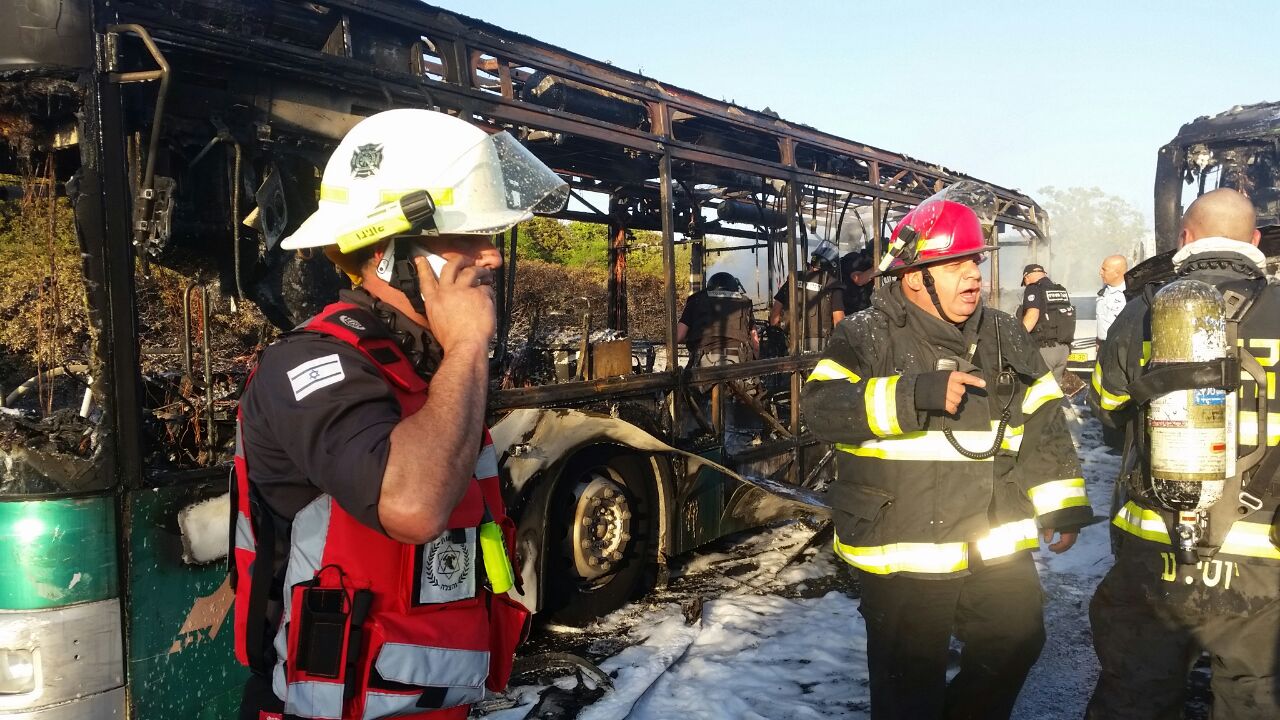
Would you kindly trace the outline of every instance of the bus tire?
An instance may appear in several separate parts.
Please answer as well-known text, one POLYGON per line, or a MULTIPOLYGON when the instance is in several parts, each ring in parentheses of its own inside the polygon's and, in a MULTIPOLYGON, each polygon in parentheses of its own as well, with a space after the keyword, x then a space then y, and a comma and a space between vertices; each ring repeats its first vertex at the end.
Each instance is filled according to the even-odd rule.
POLYGON ((570 461, 553 492, 546 545, 547 555, 544 613, 553 621, 572 625, 585 625, 611 612, 651 588, 654 580, 655 496, 652 473, 644 456, 606 447, 588 449, 570 461))

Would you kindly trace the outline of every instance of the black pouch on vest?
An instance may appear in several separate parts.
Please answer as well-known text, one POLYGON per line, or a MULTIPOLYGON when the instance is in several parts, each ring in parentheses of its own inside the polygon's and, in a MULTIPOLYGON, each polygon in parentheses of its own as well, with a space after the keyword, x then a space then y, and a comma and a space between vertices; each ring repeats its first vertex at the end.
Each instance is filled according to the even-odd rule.
POLYGON ((345 590, 340 588, 319 588, 313 587, 302 590, 302 600, 298 621, 300 625, 298 638, 299 646, 295 662, 297 669, 318 677, 339 678, 344 660, 343 650, 347 632, 348 604, 345 590))

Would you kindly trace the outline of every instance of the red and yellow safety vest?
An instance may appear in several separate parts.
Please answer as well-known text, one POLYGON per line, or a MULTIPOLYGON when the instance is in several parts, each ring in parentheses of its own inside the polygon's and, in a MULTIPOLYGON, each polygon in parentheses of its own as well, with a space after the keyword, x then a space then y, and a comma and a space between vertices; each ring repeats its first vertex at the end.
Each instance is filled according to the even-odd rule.
MULTIPOLYGON (((503 689, 529 612, 504 594, 493 593, 485 577, 480 538, 484 529, 502 528, 498 551, 513 557, 515 525, 506 515, 500 492, 496 454, 486 428, 473 480, 449 519, 447 533, 425 545, 403 544, 359 522, 323 493, 289 520, 273 518, 250 481, 252 473, 244 455, 244 437, 238 437, 233 495, 234 529, 235 646, 238 660, 258 672, 271 674, 275 694, 285 701, 285 713, 310 718, 396 718, 464 719, 469 705, 483 698, 486 689, 503 689), (274 538, 289 534, 279 621, 272 628, 268 608, 274 569, 274 538), (272 648, 264 647, 273 630, 272 648)), ((395 394, 405 418, 425 403, 428 385, 371 313, 350 303, 331 304, 302 329, 350 342, 377 366, 395 394)))

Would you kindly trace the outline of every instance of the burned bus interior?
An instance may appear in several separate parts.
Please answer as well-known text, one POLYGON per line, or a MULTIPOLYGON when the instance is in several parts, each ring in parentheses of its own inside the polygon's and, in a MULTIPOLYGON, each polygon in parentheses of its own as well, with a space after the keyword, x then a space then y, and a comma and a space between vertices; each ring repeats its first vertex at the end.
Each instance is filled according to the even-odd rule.
MULTIPOLYGON (((88 7, 64 23, 101 38, 95 49, 50 48, 5 72, 0 104, 10 223, 75 214, 78 248, 31 249, 31 257, 75 263, 82 250, 87 299, 69 282, 37 283, 38 323, 50 314, 43 292, 58 292, 59 312, 83 314, 61 349, 31 346, 7 371, 4 421, 34 469, 38 453, 74 465, 98 446, 87 426, 106 417, 116 440, 138 441, 137 482, 224 466, 231 451, 236 398, 256 350, 330 301, 347 281, 318 253, 282 251, 278 243, 313 210, 321 167, 340 136, 363 116, 391 107, 428 107, 452 112, 494 130, 507 129, 570 183, 574 196, 555 219, 600 227, 607 239, 604 282, 568 282, 521 255, 522 227, 498 238, 507 260, 499 290, 501 330, 493 355, 493 412, 526 406, 578 406, 619 414, 663 438, 705 443, 718 429, 698 404, 668 397, 711 383, 742 395, 742 379, 768 377, 770 393, 746 398, 756 428, 753 455, 793 451, 804 441, 793 393, 805 365, 796 335, 781 355, 737 368, 683 369, 673 325, 684 296, 727 256, 750 256, 747 281, 762 316, 770 297, 820 240, 839 242, 844 252, 882 242, 894 218, 913 203, 963 175, 663 84, 453 13, 405 2, 139 2, 88 7), (639 254, 655 255, 657 271, 641 277, 628 266, 639 254)), ((86 490, 110 481, 99 471, 7 473, 7 490, 19 493, 86 490)), ((1002 225, 1038 238, 1044 214, 1027 197, 999 188, 1002 225)), ((792 481, 805 472, 786 462, 792 481)))
POLYGON ((1181 217, 1187 206, 1203 193, 1219 188, 1233 188, 1245 194, 1253 202, 1261 235, 1259 247, 1267 259, 1268 273, 1273 275, 1280 270, 1280 103, 1260 103, 1235 107, 1211 116, 1203 116, 1183 125, 1175 137, 1159 150, 1155 178, 1155 208, 1156 254, 1134 267, 1127 276, 1127 286, 1134 288, 1172 276, 1172 256, 1177 250, 1181 217))
MULTIPOLYGON (((805 433, 797 393, 823 339, 806 336, 806 295, 795 290, 797 276, 818 244, 879 252, 896 218, 923 198, 967 176, 661 83, 469 18, 417 3, 377 0, 236 2, 136 0, 67 6, 64 13, 29 20, 48 42, 8 61, 0 78, 6 232, 14 233, 19 282, 1 301, 29 332, 4 338, 14 349, 4 366, 0 442, 8 460, 0 488, 8 496, 74 495, 113 489, 180 488, 187 502, 222 491, 234 446, 237 401, 258 351, 332 301, 348 281, 319 251, 284 251, 279 243, 315 209, 321 169, 342 135, 363 117, 396 106, 438 109, 517 138, 568 182, 572 196, 562 209, 495 238, 506 259, 497 289, 499 331, 491 354, 490 411, 494 423, 521 409, 573 409, 616 420, 687 455, 674 454, 663 546, 673 552, 770 518, 776 504, 705 481, 695 458, 713 459, 735 472, 775 483, 817 488, 829 477, 831 453, 805 433), (732 364, 696 367, 675 336, 683 300, 719 269, 733 272, 754 304, 754 325, 772 341, 732 364), (765 326, 772 297, 785 284, 791 288, 784 334, 765 326), (83 42, 51 41, 79 31, 83 42)), ((1015 246, 1045 242, 1044 212, 1025 195, 995 186, 1000 208, 993 234, 1015 246)), ((511 499, 516 513, 538 496, 532 482, 511 499)), ((989 293, 998 298, 1001 274, 997 257, 989 293)))

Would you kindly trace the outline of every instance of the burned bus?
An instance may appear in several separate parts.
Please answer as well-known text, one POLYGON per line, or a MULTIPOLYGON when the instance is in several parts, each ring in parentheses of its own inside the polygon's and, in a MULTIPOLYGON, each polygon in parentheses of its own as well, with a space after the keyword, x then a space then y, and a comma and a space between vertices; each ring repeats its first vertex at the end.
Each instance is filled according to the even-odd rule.
POLYGON ((1175 137, 1159 150, 1155 175, 1154 208, 1156 254, 1133 268, 1127 276, 1127 286, 1135 291, 1148 282, 1161 280, 1172 275, 1172 256, 1178 248, 1181 218, 1187 206, 1205 192, 1220 188, 1234 188, 1250 198, 1257 214, 1257 226, 1262 235, 1259 246, 1268 260, 1268 272, 1274 275, 1280 267, 1280 102, 1236 106, 1213 116, 1203 116, 1183 125, 1175 137))
MULTIPOLYGON (((342 135, 363 117, 391 107, 435 108, 515 137, 566 180, 573 192, 566 207, 496 238, 507 261, 498 285, 499 333, 491 355, 490 416, 509 506, 518 522, 523 603, 551 616, 577 623, 607 612, 663 578, 668 557, 795 511, 829 473, 831 450, 812 439, 799 416, 798 392, 823 337, 804 338, 812 303, 796 278, 818 244, 879 249, 893 220, 922 199, 965 175, 658 82, 473 19, 407 0, 29 0, 0 10, 0 268, 3 272, 0 376, 0 718, 224 718, 234 713, 243 676, 230 647, 226 493, 238 399, 256 351, 330 302, 347 281, 320 255, 281 249, 280 242, 316 207, 320 169, 342 135), (683 298, 722 268, 736 272, 770 343, 729 363, 703 367, 689 361, 676 335, 683 298), (583 267, 563 267, 529 250, 556 233, 598 248, 600 256, 583 267), (787 335, 763 326, 771 296, 788 286, 787 335)), ((1019 192, 993 187, 1001 207, 992 238, 1023 249, 1045 242, 1043 211, 1019 192)), ((988 292, 995 298, 1002 278, 997 257, 988 292)))

